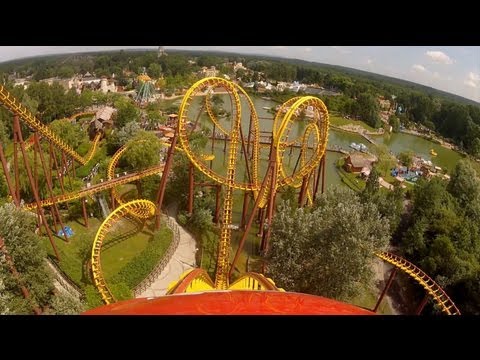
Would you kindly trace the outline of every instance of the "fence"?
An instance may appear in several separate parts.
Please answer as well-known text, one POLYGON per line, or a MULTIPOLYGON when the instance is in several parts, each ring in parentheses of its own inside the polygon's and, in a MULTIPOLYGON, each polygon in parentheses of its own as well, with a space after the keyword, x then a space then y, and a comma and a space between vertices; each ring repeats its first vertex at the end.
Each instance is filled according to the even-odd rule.
POLYGON ((144 280, 137 285, 133 290, 134 296, 136 297, 142 293, 154 282, 164 269, 171 259, 179 244, 180 240, 180 233, 179 228, 177 224, 173 218, 163 215, 162 217, 168 227, 172 230, 173 234, 173 238, 171 243, 165 254, 161 260, 144 280))
POLYGON ((69 293, 79 299, 83 299, 84 297, 83 291, 65 274, 55 262, 47 258, 47 262, 49 266, 52 270, 55 278, 64 289, 69 293))

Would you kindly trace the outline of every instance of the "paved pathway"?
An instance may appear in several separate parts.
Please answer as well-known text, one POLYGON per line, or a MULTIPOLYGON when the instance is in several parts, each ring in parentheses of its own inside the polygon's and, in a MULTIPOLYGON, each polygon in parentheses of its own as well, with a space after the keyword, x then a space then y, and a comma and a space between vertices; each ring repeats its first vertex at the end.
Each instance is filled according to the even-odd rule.
MULTIPOLYGON (((170 283, 179 279, 182 274, 189 269, 195 267, 195 260, 196 244, 194 238, 177 223, 180 233, 180 241, 176 251, 165 268, 155 281, 143 292, 137 296, 137 298, 161 296, 165 294, 170 283)), ((176 222, 174 218, 171 219, 176 222)))

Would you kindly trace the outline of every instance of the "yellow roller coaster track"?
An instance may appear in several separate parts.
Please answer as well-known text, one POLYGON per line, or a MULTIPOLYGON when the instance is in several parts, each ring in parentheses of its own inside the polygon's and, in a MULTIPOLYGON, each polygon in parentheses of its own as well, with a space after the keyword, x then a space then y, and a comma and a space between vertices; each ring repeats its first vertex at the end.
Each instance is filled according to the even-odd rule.
MULTIPOLYGON (((251 129, 253 137, 252 142, 252 155, 251 159, 252 163, 251 180, 251 184, 253 184, 254 189, 254 199, 257 195, 258 181, 258 171, 259 149, 260 145, 259 136, 260 133, 259 128, 259 122, 258 115, 256 111, 255 107, 251 99, 245 91, 245 90, 235 83, 232 83, 236 90, 240 92, 244 97, 248 104, 251 116, 252 129, 251 129)), ((205 99, 206 105, 206 109, 209 116, 212 121, 219 129, 224 135, 229 136, 228 132, 221 126, 218 120, 213 112, 211 105, 210 97, 211 91, 208 91, 205 99)))
MULTIPOLYGON (((216 290, 215 286, 204 269, 195 268, 197 269, 191 269, 183 273, 179 279, 169 284, 166 294, 190 293, 216 290)), ((263 275, 256 273, 250 272, 243 275, 228 287, 228 290, 242 290, 265 291, 285 291, 285 290, 276 286, 272 279, 264 277, 263 275)))
POLYGON ((225 186, 223 213, 221 222, 215 282, 215 288, 224 290, 228 288, 229 252, 231 233, 232 209, 233 205, 233 192, 235 185, 235 175, 238 141, 239 141, 241 121, 241 101, 235 85, 227 80, 220 78, 206 78, 197 82, 189 88, 180 106, 179 117, 179 134, 180 142, 191 162, 201 171, 206 175, 225 186), (189 145, 186 126, 188 109, 196 92, 205 87, 224 87, 233 99, 232 110, 233 119, 231 132, 229 133, 230 141, 228 154, 227 173, 225 178, 215 173, 211 170, 201 161, 199 161, 196 155, 189 145))
MULTIPOLYGON (((296 187, 300 186, 303 177, 312 172, 319 164, 325 152, 328 139, 329 116, 327 108, 321 100, 315 97, 307 96, 306 97, 298 98, 288 109, 283 119, 277 114, 274 124, 274 143, 279 171, 276 189, 286 185, 290 185, 296 187), (302 148, 308 138, 307 130, 309 132, 314 131, 317 141, 317 145, 314 149, 314 153, 308 162, 307 160, 299 169, 289 176, 286 175, 281 164, 283 160, 283 153, 288 142, 288 135, 295 116, 301 110, 311 106, 314 110, 314 121, 309 124, 305 131, 302 143, 302 148)), ((279 108, 279 113, 284 109, 289 105, 279 108)), ((291 104, 290 100, 287 104, 291 104)))
MULTIPOLYGON (((112 157, 109 163, 107 170, 107 180, 111 180, 115 178, 115 169, 122 155, 125 153, 129 146, 130 145, 126 144, 116 151, 112 157)), ((117 203, 120 205, 124 204, 124 202, 118 194, 115 187, 111 188, 112 195, 117 203)), ((160 142, 161 146, 170 147, 171 145, 170 143, 160 142)), ((177 146, 174 148, 178 151, 183 151, 183 149, 177 146)), ((137 142, 137 143, 146 141, 145 140, 141 140, 137 142)))
MULTIPOLYGON (((221 78, 212 77, 202 79, 193 85, 187 92, 184 97, 180 107, 179 118, 179 135, 180 143, 190 161, 194 164, 196 168, 208 177, 220 184, 227 186, 233 186, 233 188, 246 191, 259 191, 259 186, 258 181, 259 133, 258 117, 255 110, 253 103, 244 90, 237 85, 221 78), (239 106, 239 99, 238 91, 245 96, 249 106, 252 118, 252 132, 253 136, 252 143, 252 183, 233 182, 231 185, 228 176, 224 176, 210 169, 203 158, 196 153, 190 146, 188 138, 189 132, 187 128, 188 114, 190 106, 197 93, 202 92, 202 88, 214 88, 217 87, 224 87, 233 100, 234 110, 239 106)), ((238 147, 238 134, 234 145, 230 135, 230 147, 238 147)))
POLYGON ((206 96, 205 99, 205 103, 207 112, 210 118, 215 125, 218 130, 225 135, 228 135, 228 131, 224 129, 214 114, 210 98, 211 91, 208 91, 206 96))
POLYGON ((445 292, 438 284, 419 268, 405 259, 397 255, 386 252, 375 253, 376 256, 398 268, 411 277, 423 287, 432 297, 443 312, 449 315, 461 315, 460 311, 445 292))
MULTIPOLYGON (((233 198, 233 190, 238 189, 258 194, 259 186, 258 180, 259 138, 258 118, 251 100, 242 88, 231 82, 221 78, 205 78, 194 84, 187 92, 181 104, 179 114, 179 133, 180 143, 184 149, 189 159, 203 174, 226 187, 223 212, 223 220, 221 225, 215 284, 216 289, 228 289, 229 245, 230 247, 233 198), (187 126, 189 108, 196 94, 200 93, 202 89, 208 89, 209 92, 206 97, 206 109, 212 121, 224 134, 230 138, 226 176, 222 176, 209 168, 189 146, 187 126), (239 92, 244 95, 248 102, 254 122, 253 154, 252 159, 252 179, 250 183, 235 182, 235 172, 241 125, 241 105, 239 92), (232 111, 234 117, 230 134, 221 126, 213 113, 210 102, 210 91, 219 87, 224 88, 232 100, 232 111)), ((284 173, 275 184, 275 189, 281 186, 292 184, 296 184, 313 171, 320 161, 325 151, 328 132, 328 111, 321 100, 312 96, 290 99, 281 106, 274 121, 273 143, 276 153, 277 163, 282 161, 283 153, 288 144, 288 136, 292 123, 301 112, 310 107, 314 113, 313 119, 307 128, 307 134, 303 137, 304 142, 308 142, 309 135, 312 131, 316 135, 317 145, 311 158, 306 160, 306 145, 303 154, 302 167, 289 177, 284 173)), ((260 207, 264 207, 267 203, 268 191, 261 191, 260 207)), ((276 177, 269 171, 269 188, 276 177)), ((282 172, 277 166, 277 173, 282 172)))
POLYGON ((94 283, 101 295, 103 300, 106 304, 110 304, 116 301, 112 293, 109 289, 102 274, 101 263, 101 250, 103 242, 112 226, 129 213, 134 213, 141 219, 147 219, 155 215, 156 209, 155 204, 147 200, 133 200, 117 208, 111 213, 109 215, 100 226, 97 232, 93 243, 92 250, 91 260, 94 283))
POLYGON ((50 130, 46 125, 42 123, 24 106, 16 99, 0 84, 0 102, 7 110, 11 111, 14 115, 18 115, 33 131, 37 131, 39 135, 46 139, 50 142, 82 165, 84 165, 90 160, 93 155, 92 151, 85 157, 83 157, 79 154, 71 147, 64 142, 61 138, 50 130))
MULTIPOLYGON (((94 112, 81 112, 71 116, 70 118, 63 118, 58 120, 61 121, 70 121, 79 117, 89 115, 93 115, 96 113, 94 112)), ((33 146, 33 135, 31 135, 25 142, 25 149, 27 150, 33 146)), ((95 138, 94 141, 95 143, 95 138)))
MULTIPOLYGON (((117 186, 129 183, 143 178, 149 176, 163 172, 164 166, 163 164, 154 166, 138 172, 133 173, 85 188, 75 192, 68 193, 51 198, 43 200, 39 203, 43 207, 48 206, 54 203, 60 203, 72 201, 102 191, 111 189, 117 186)), ((24 209, 31 210, 36 209, 36 203, 32 203, 25 205, 24 209)))

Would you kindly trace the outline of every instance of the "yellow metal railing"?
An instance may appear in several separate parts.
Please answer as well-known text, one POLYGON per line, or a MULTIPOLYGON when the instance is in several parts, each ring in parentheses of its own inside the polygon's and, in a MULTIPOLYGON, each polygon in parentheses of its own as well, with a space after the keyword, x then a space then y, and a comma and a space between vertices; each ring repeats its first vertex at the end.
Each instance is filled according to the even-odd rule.
POLYGON ((375 253, 376 256, 398 268, 411 277, 421 285, 435 301, 442 311, 449 315, 461 315, 460 311, 445 292, 438 284, 419 268, 405 259, 397 255, 386 252, 375 253))
POLYGON ((10 93, 0 84, 0 103, 8 110, 17 115, 33 130, 38 132, 39 134, 68 155, 81 164, 84 165, 92 158, 94 152, 89 152, 86 157, 83 157, 79 154, 71 147, 64 142, 59 136, 51 131, 46 125, 42 123, 24 106, 10 93))
POLYGON ((142 219, 147 219, 155 215, 156 208, 155 204, 147 200, 133 200, 115 209, 103 222, 97 232, 92 246, 91 263, 94 283, 101 295, 103 300, 106 304, 110 304, 116 301, 114 296, 108 287, 102 273, 101 264, 101 249, 104 240, 112 226, 129 213, 133 213, 138 217, 142 219))

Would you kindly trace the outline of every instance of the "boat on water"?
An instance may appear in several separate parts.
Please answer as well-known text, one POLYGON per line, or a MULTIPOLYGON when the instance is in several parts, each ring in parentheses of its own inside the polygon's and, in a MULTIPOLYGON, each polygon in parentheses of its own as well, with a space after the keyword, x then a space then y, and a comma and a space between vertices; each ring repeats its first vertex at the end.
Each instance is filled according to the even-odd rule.
POLYGON ((433 150, 435 149, 431 149, 430 152, 431 155, 433 156, 437 156, 438 154, 433 150))
POLYGON ((264 106, 263 109, 268 110, 272 109, 270 108, 272 107, 264 106))
POLYGON ((356 144, 358 143, 352 142, 350 145, 350 147, 358 151, 366 152, 367 151, 367 147, 362 143, 356 144))

